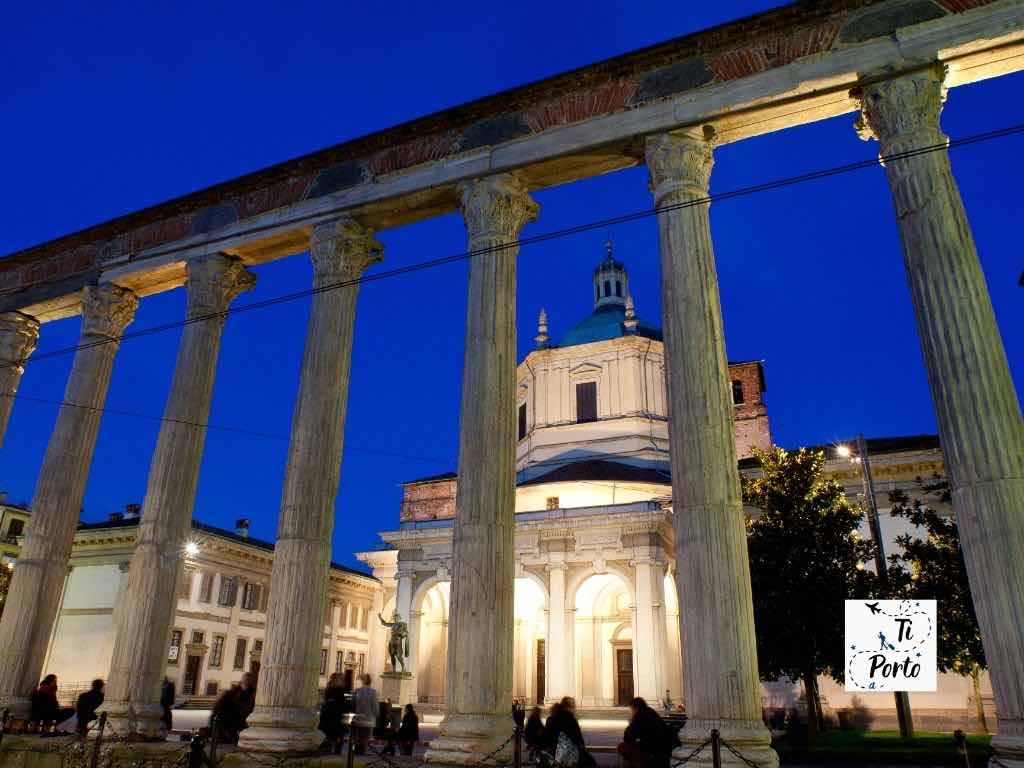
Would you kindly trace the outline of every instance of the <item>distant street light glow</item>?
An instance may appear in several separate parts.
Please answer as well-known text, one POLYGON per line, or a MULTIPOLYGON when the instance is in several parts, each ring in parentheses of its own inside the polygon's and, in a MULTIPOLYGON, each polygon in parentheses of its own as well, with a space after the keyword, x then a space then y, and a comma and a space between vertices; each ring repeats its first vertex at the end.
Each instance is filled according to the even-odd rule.
POLYGON ((198 555, 200 549, 198 543, 191 541, 185 544, 185 553, 187 557, 194 557, 198 555))

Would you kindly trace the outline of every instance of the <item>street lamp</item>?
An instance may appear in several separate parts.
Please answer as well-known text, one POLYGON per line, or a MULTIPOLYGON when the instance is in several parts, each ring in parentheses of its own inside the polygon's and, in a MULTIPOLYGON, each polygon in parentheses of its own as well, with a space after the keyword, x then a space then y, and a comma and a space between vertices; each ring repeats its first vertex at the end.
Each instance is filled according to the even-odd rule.
POLYGON ((198 543, 194 541, 190 541, 185 544, 184 551, 186 556, 190 558, 194 558, 198 555, 200 548, 198 543))
MULTIPOLYGON (((874 545, 876 573, 883 596, 888 597, 890 592, 883 537, 881 531, 874 485, 867 444, 863 434, 857 434, 855 450, 844 444, 836 445, 836 452, 839 457, 847 459, 860 466, 861 471, 870 532, 874 545)), ((912 715, 908 693, 897 691, 894 696, 901 737, 909 738, 914 736, 912 715)))

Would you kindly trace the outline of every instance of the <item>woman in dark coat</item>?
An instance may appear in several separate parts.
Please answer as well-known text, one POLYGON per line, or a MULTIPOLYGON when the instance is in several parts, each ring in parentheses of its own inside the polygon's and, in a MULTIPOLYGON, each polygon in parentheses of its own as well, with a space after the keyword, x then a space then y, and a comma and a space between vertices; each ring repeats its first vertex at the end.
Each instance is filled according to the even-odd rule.
POLYGON ((592 768, 597 764, 591 754, 586 750, 581 728, 575 715, 576 703, 572 697, 564 697, 558 703, 552 706, 550 714, 544 726, 542 741, 546 752, 553 758, 556 753, 560 733, 564 735, 579 750, 579 768, 592 768))
POLYGON ((631 717, 618 750, 626 765, 631 768, 669 768, 673 746, 672 734, 665 722, 642 698, 636 697, 630 703, 631 717))
POLYGON ((398 730, 397 739, 403 755, 412 755, 416 744, 419 740, 418 717, 411 703, 407 704, 404 709, 404 713, 402 719, 401 724, 398 730))

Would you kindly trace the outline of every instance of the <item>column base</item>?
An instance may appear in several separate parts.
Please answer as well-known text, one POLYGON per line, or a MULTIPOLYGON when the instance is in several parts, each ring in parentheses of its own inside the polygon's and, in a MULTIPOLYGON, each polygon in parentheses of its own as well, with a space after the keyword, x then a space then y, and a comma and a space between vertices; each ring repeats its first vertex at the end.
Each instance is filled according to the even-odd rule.
MULTIPOLYGON (((703 719, 690 719, 679 735, 682 746, 676 749, 672 757, 677 760, 684 758, 711 736, 711 730, 717 728, 722 739, 749 761, 765 768, 779 768, 779 757, 771 746, 771 734, 762 722, 703 719)), ((735 766, 739 768, 750 768, 741 759, 736 756, 723 744, 721 748, 721 766, 735 766)), ((691 760, 692 765, 709 766, 713 764, 711 743, 709 743, 700 754, 691 760)))
POLYGON ((997 732, 992 738, 991 745, 994 753, 988 765, 994 768, 1001 766, 1008 768, 1024 768, 1024 736, 1012 735, 1003 735, 997 732))
POLYGON ((248 719, 249 727, 241 732, 238 744, 239 750, 252 752, 295 753, 309 753, 318 750, 325 737, 316 727, 317 716, 314 711, 303 708, 262 708, 257 706, 248 719))
POLYGON ((508 740, 513 736, 515 726, 510 714, 448 714, 441 723, 438 737, 431 742, 424 757, 424 762, 434 765, 462 766, 475 764, 507 741, 504 747, 489 759, 497 763, 510 760, 514 750, 513 742, 508 740))
MULTIPOLYGON (((145 740, 162 740, 166 738, 167 732, 163 717, 163 707, 159 704, 148 704, 129 701, 104 702, 100 710, 107 713, 107 733, 103 734, 105 738, 111 734, 121 738, 145 740)), ((98 731, 90 729, 88 738, 96 738, 98 731)))
POLYGON ((381 700, 387 700, 394 706, 404 707, 405 704, 417 704, 417 691, 415 677, 411 672, 384 672, 381 676, 381 700))

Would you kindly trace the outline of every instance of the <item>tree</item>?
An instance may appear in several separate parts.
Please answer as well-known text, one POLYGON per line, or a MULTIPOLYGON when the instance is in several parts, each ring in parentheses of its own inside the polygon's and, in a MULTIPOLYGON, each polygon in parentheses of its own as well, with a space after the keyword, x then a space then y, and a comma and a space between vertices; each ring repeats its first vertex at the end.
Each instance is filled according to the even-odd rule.
POLYGON ((839 482, 823 476, 825 453, 803 449, 792 453, 776 446, 768 451, 754 451, 762 473, 743 481, 744 503, 760 508, 760 514, 748 521, 748 544, 760 674, 763 679, 776 680, 783 676, 803 681, 807 699, 809 736, 815 735, 824 725, 816 677, 824 674, 842 683, 844 670, 844 600, 873 596, 876 588, 874 575, 863 569, 863 563, 873 558, 874 546, 857 534, 863 512, 847 498, 839 482))
POLYGON ((955 519, 941 514, 927 504, 926 500, 947 504, 950 499, 948 482, 936 475, 929 481, 917 480, 918 490, 913 499, 901 489, 889 493, 892 516, 908 519, 924 536, 904 534, 896 539, 902 551, 889 556, 889 575, 895 596, 907 599, 937 599, 940 616, 937 631, 937 666, 941 672, 951 671, 972 678, 978 720, 988 730, 980 695, 979 675, 986 666, 980 631, 975 612, 955 519))

